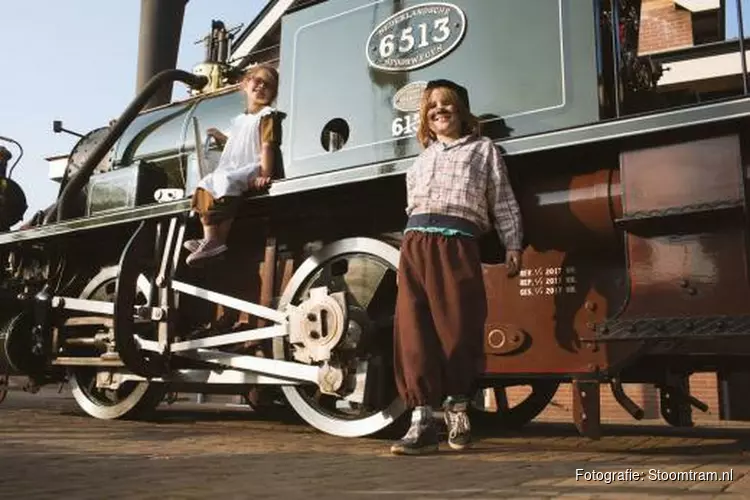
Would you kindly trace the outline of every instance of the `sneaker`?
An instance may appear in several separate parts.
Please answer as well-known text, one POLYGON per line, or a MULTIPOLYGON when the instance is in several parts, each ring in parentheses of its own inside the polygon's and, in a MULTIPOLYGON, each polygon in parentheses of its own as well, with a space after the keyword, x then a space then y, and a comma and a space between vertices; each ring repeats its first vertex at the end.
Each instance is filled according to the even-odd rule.
POLYGON ((187 250, 192 253, 196 251, 204 241, 203 239, 191 239, 184 242, 183 247, 187 250))
POLYGON ((192 267, 200 267, 207 260, 218 256, 225 252, 227 248, 225 244, 218 243, 214 240, 204 240, 200 245, 197 250, 189 255, 186 260, 187 264, 192 267))
POLYGON ((470 423, 467 412, 469 402, 465 400, 453 401, 449 398, 444 407, 444 418, 448 433, 448 443, 451 448, 455 450, 463 450, 470 447, 472 443, 470 423))
POLYGON ((398 441, 391 446, 391 453, 395 455, 420 455, 438 451, 439 437, 434 421, 431 419, 425 422, 413 422, 404 436, 398 441))

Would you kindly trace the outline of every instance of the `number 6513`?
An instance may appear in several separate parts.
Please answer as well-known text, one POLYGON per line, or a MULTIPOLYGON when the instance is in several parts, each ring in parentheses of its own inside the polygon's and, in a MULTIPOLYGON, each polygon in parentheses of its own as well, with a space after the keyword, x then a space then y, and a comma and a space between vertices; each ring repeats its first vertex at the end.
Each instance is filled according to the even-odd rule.
POLYGON ((428 31, 429 25, 426 23, 421 23, 416 26, 417 31, 418 45, 414 35, 414 27, 410 26, 402 30, 397 46, 395 42, 396 38, 396 34, 391 34, 384 36, 379 45, 379 53, 382 58, 387 58, 391 56, 397 48, 400 53, 406 53, 413 49, 416 44, 417 48, 426 48, 432 43, 441 43, 445 41, 450 37, 451 33, 449 25, 449 17, 442 17, 434 21, 431 40, 428 36, 428 31))

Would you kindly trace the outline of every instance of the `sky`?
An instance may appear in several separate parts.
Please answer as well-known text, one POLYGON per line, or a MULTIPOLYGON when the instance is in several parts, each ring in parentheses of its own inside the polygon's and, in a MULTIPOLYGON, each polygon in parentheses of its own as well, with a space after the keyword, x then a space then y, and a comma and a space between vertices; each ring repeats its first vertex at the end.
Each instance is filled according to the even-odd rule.
MULTIPOLYGON (((726 34, 728 39, 734 38, 738 37, 738 27, 737 4, 736 0, 725 0, 726 4, 726 34)), ((750 32, 750 0, 742 0, 741 5, 742 10, 743 30, 745 34, 745 39, 749 38, 750 32)))
MULTIPOLYGON (((52 132, 52 120, 62 120, 65 128, 83 134, 102 126, 121 114, 135 95, 140 13, 140 0, 70 0, 56 1, 2 0, 2 25, 0 29, 0 111, 0 134, 20 142, 25 151, 11 178, 23 187, 29 206, 23 220, 29 219, 36 211, 47 207, 55 200, 59 185, 49 179, 46 157, 69 153, 79 139, 73 135, 52 132)), ((186 7, 177 67, 189 71, 204 58, 204 46, 193 44, 210 32, 212 19, 222 20, 229 29, 240 24, 249 25, 268 0, 189 0, 186 7)), ((183 84, 176 84, 172 98, 183 98, 186 94, 183 84)), ((14 155, 11 164, 18 158, 17 146, 0 141, 14 155)))

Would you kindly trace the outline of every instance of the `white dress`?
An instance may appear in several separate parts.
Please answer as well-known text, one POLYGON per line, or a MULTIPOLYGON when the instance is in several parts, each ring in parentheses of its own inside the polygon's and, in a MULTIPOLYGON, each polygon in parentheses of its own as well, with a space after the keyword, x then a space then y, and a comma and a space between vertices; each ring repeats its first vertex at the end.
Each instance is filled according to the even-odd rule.
POLYGON ((274 108, 266 106, 255 114, 245 113, 238 115, 233 119, 228 138, 216 169, 199 181, 197 186, 209 192, 215 199, 227 196, 237 196, 249 190, 248 182, 253 178, 259 175, 261 161, 260 122, 262 118, 275 111, 274 108))

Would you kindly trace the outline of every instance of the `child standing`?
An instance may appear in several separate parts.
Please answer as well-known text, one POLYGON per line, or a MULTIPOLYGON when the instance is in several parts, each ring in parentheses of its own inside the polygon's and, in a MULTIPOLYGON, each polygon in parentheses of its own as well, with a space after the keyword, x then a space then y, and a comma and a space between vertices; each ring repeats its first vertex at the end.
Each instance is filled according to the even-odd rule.
POLYGON ((247 99, 247 110, 233 119, 231 129, 228 137, 216 129, 210 129, 206 132, 224 147, 219 163, 215 171, 201 179, 192 199, 192 208, 200 215, 204 239, 186 241, 184 247, 192 253, 185 259, 188 266, 197 267, 209 259, 227 251, 226 242, 237 209, 241 201, 241 195, 250 189, 264 189, 271 181, 278 142, 278 120, 276 110, 269 106, 276 98, 278 87, 278 73, 272 66, 258 65, 247 72, 240 85, 247 99))
POLYGON ((438 438, 431 409, 443 404, 451 448, 461 450, 472 444, 467 411, 481 363, 487 306, 477 237, 492 228, 490 213, 494 218, 494 225, 507 250, 506 261, 510 277, 518 274, 522 244, 522 229, 519 208, 508 179, 506 168, 498 149, 490 139, 479 136, 479 121, 471 114, 466 89, 446 79, 428 82, 421 103, 418 139, 425 149, 407 173, 407 213, 409 217, 401 248, 394 334, 396 381, 400 395, 408 407, 413 409, 411 426, 403 438, 391 447, 393 454, 417 454, 438 450, 438 438))

